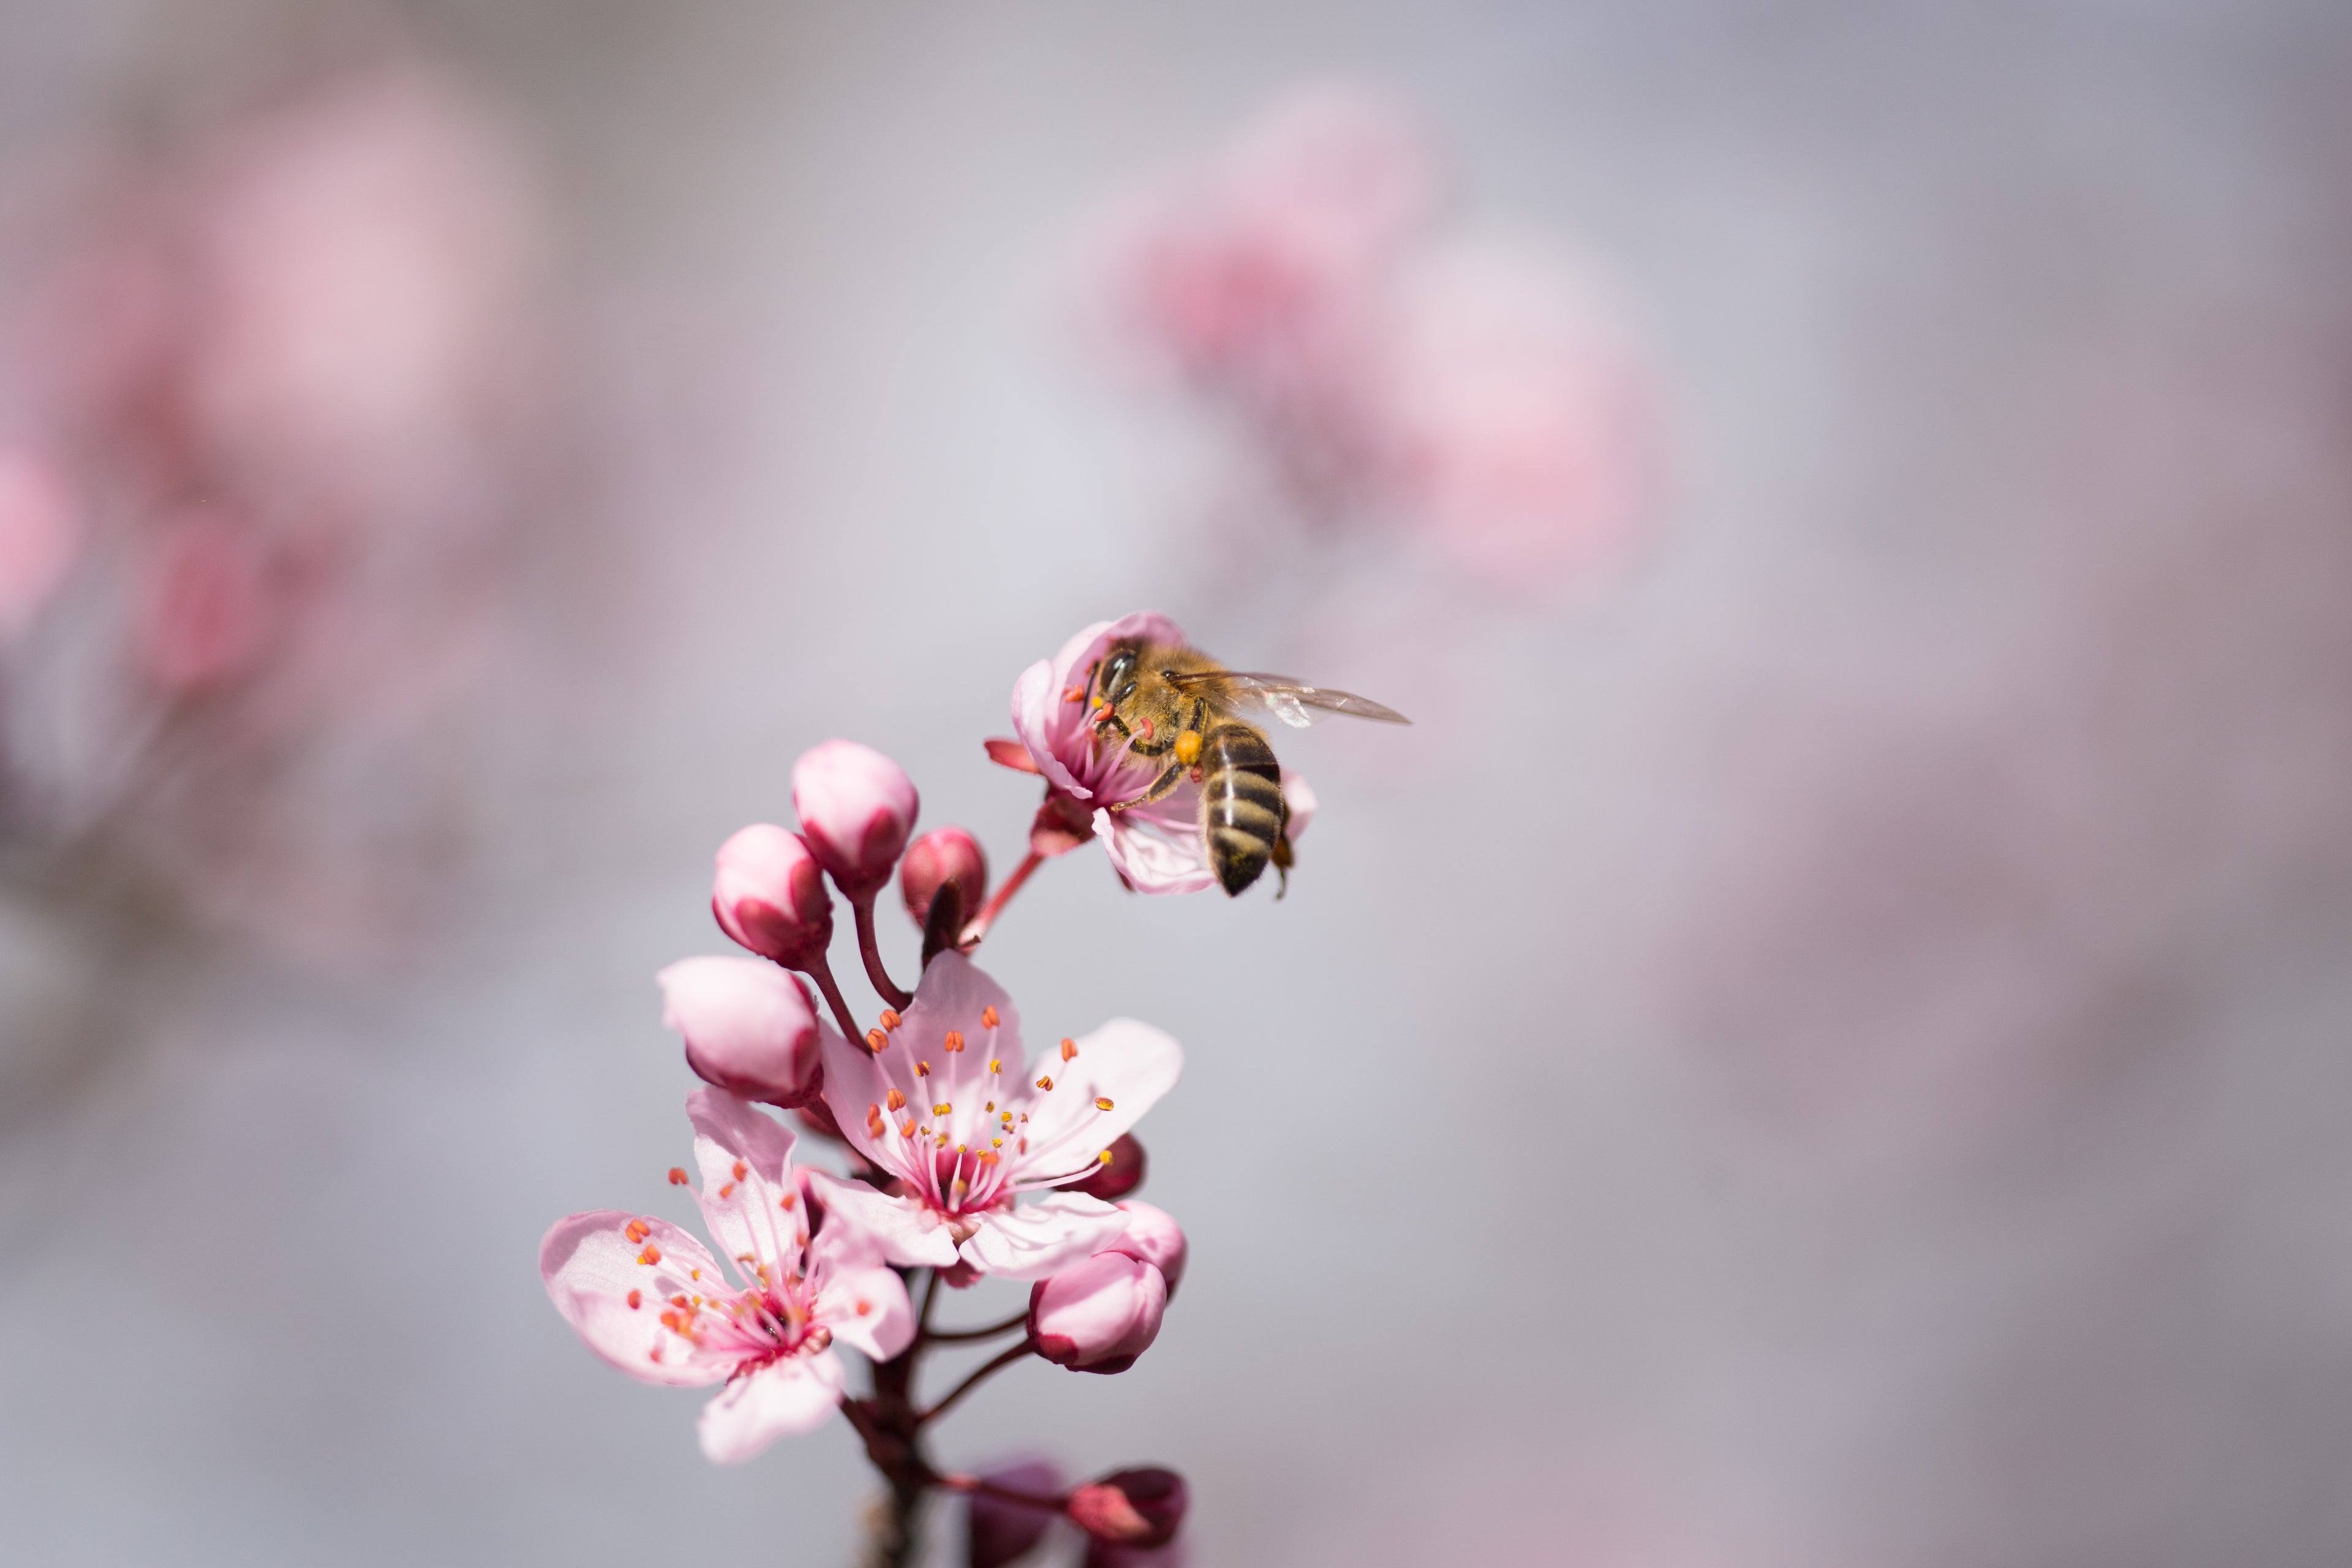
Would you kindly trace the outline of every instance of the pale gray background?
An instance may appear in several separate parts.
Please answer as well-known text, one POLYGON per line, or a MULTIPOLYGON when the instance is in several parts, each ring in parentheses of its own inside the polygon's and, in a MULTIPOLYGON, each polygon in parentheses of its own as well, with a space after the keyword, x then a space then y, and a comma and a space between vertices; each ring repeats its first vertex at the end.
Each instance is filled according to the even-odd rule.
MULTIPOLYGON (((0 1162, 0 1556, 24 1563, 845 1563, 863 1469, 844 1426, 719 1471, 694 1449, 695 1395, 648 1391, 597 1366, 549 1310, 532 1268, 539 1233, 567 1209, 660 1203, 688 1079, 658 1024, 653 970, 719 944, 704 908, 709 850, 740 822, 784 814, 790 759, 835 732, 883 745, 1009 866, 1032 792, 979 759, 1017 669, 1085 620, 1156 603, 1240 662, 1296 655, 1432 720, 1406 735, 1308 735, 1292 750, 1325 800, 1289 900, 1128 900, 1092 852, 1047 869, 986 952, 1044 1036, 1134 1011, 1187 1042, 1186 1079, 1141 1128, 1195 1262, 1160 1346, 1125 1377, 1010 1374, 949 1424, 960 1460, 1045 1443, 1086 1467, 1157 1458, 1193 1479, 1198 1564, 1590 1563, 1598 1568, 2321 1568, 2352 1560, 2352 11, 2330 4, 1815 5, 680 4, 449 0, 398 14, 508 107, 545 160, 601 415, 629 433, 577 500, 640 552, 620 587, 551 559, 541 649, 484 692, 513 744, 481 764, 494 834, 442 942, 391 984, 303 980, 259 960, 169 976, 129 1049, 84 1092, 20 1118, 0 1162), (1058 237, 1120 178, 1209 142, 1286 82, 1332 71, 1384 81, 1420 105, 1457 161, 1466 210, 1580 241, 1654 353, 1676 431, 1674 515, 1636 571, 1540 611, 1351 570, 1294 625, 1223 607, 1151 532, 1175 514, 1136 410, 1074 363, 1045 303, 1058 237)), ((268 53, 299 5, 0 5, 0 146, 12 156, 268 53)))

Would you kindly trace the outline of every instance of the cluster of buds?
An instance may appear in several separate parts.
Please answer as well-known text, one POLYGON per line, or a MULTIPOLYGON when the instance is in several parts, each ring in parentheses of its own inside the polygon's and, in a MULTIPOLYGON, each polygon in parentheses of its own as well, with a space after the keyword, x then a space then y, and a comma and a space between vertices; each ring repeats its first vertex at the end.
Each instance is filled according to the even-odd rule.
MULTIPOLYGON (((613 1209, 567 1216, 542 1242, 541 1272, 556 1306, 594 1351, 623 1371, 651 1384, 719 1385, 700 1423, 703 1449, 714 1462, 738 1462, 839 1412, 855 1426, 890 1491, 873 1560, 911 1563, 922 1499, 941 1490, 968 1499, 970 1562, 986 1568, 1027 1553, 1059 1520, 1083 1533, 1094 1568, 1171 1561, 1188 1496, 1181 1478, 1161 1468, 1123 1468, 1075 1486, 1035 1463, 969 1475, 939 1468, 925 1448, 929 1428, 983 1380, 1024 1360, 1104 1376, 1128 1371, 1154 1345, 1186 1268, 1188 1242, 1174 1217, 1138 1197, 1149 1163, 1131 1129, 1181 1074, 1179 1044, 1149 1024, 1119 1017, 1031 1050, 1013 998, 971 958, 1005 903, 1045 859, 1099 837, 1129 887, 1168 893, 1209 886, 1197 795, 1124 812, 1143 792, 1121 748, 1064 712, 1057 692, 1119 638, 1182 639, 1167 617, 1146 614, 1087 626, 1016 681, 1012 706, 1019 740, 989 742, 989 754, 1046 780, 1045 809, 1068 843, 1039 843, 993 895, 981 844, 960 826, 916 834, 919 793, 897 763, 864 745, 835 739, 801 756, 792 777, 797 827, 756 823, 728 838, 717 854, 711 908, 740 954, 687 957, 660 972, 667 1023, 683 1037, 687 1067, 707 1085, 690 1096, 699 1208, 715 1247, 665 1219, 613 1209), (911 992, 892 980, 876 943, 874 907, 893 876, 923 941, 921 974, 911 992), (990 1276, 1028 1284, 1026 1310, 977 1328, 942 1327, 934 1308, 990 1276), (870 1016, 854 1011, 830 963, 835 898, 849 902, 863 969, 881 1004, 870 1016), (943 1394, 919 1396, 918 1372, 929 1351, 991 1341, 1010 1342, 943 1394), (836 1171, 798 1163, 799 1135, 759 1106, 790 1110, 841 1162, 836 1171), (870 1363, 870 1386, 852 1392, 837 1352, 846 1345, 870 1363)), ((1302 827, 1313 797, 1288 779, 1302 827)))

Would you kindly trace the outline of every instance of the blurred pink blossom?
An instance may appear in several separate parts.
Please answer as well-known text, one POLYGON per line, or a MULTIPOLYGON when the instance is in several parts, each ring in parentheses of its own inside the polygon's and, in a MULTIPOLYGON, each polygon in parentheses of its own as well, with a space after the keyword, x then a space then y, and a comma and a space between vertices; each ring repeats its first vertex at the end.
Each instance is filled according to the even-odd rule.
POLYGON ((61 585, 81 543, 81 521, 65 481, 45 459, 30 449, 0 447, 0 645, 23 636, 61 585))
MULTIPOLYGON (((1079 289, 1108 358, 1169 371, 1234 434, 1245 460, 1269 477, 1293 521, 1319 531, 1383 525, 1431 540, 1439 553, 1497 586, 1523 589, 1574 576, 1611 553, 1656 502, 1656 418, 1640 355, 1579 276, 1536 247, 1487 241, 1440 217, 1438 159, 1409 114, 1368 89, 1318 83, 1289 92, 1198 166, 1150 183, 1089 224, 1081 239, 1079 289)), ((1262 551, 1262 505, 1235 544, 1262 551)))

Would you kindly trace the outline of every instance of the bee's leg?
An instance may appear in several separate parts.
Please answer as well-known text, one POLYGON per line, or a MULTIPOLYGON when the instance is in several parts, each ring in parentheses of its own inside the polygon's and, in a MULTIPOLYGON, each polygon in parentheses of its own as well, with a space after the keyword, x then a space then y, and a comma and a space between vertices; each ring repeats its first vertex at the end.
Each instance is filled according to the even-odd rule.
POLYGON ((1270 854, 1271 862, 1277 869, 1279 883, 1276 897, 1278 901, 1286 892, 1287 872, 1296 862, 1289 839, 1284 835, 1276 837, 1270 854))
POLYGON ((1152 804, 1163 798, 1173 790, 1185 775, 1187 769, 1180 763, 1164 771, 1145 794, 1133 800, 1110 806, 1108 810, 1115 812, 1152 804))
POLYGON ((1203 742, 1202 726, 1205 714, 1205 700, 1196 698, 1189 721, 1173 741, 1178 763, 1188 768, 1197 764, 1203 742))

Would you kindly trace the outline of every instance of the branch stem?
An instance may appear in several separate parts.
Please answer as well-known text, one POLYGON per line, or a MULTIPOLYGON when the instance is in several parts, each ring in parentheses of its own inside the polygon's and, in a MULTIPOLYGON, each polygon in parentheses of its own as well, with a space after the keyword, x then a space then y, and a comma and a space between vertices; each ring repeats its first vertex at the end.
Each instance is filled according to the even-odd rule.
POLYGON ((1022 1342, 1009 1348, 976 1369, 939 1402, 915 1417, 919 1428, 946 1413, 993 1373, 1033 1353, 1035 1347, 1025 1336, 1022 1342))
POLYGON ((1025 1310, 1001 1321, 982 1327, 961 1330, 927 1331, 928 1342, 934 1343, 948 1343, 965 1342, 987 1339, 1024 1326, 1029 1316, 1025 1310))
POLYGON ((814 979, 831 1009, 845 1038, 853 1043, 860 1041, 864 1036, 845 999, 832 973, 827 957, 820 952, 816 957, 813 967, 805 972, 814 979))
POLYGON ((861 957, 872 986, 892 1008, 904 1009, 911 1003, 912 994, 898 987, 887 973, 878 951, 874 917, 875 894, 870 892, 852 900, 854 914, 861 957))

